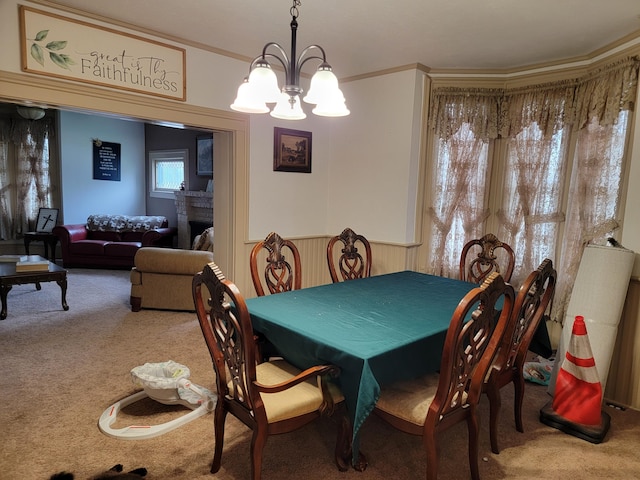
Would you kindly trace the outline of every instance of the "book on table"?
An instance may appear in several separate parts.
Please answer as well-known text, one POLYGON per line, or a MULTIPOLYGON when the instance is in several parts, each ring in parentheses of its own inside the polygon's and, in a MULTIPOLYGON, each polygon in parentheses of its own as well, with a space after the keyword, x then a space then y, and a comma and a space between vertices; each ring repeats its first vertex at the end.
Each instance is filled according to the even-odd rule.
POLYGON ((43 271, 49 270, 49 261, 42 258, 36 255, 25 255, 20 257, 16 263, 16 272, 43 271))
POLYGON ((0 255, 0 263, 15 263, 19 261, 23 258, 27 256, 23 255, 12 255, 8 254, 6 255, 0 255))

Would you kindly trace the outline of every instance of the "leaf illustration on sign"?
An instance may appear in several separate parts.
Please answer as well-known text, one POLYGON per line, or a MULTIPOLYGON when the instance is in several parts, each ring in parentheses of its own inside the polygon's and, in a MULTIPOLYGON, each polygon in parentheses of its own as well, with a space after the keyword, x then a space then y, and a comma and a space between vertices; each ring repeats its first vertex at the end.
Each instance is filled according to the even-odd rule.
POLYGON ((69 66, 77 63, 68 55, 58 52, 67 47, 67 41, 52 41, 45 44, 44 46, 38 43, 44 41, 48 35, 49 30, 41 30, 36 35, 34 41, 30 49, 31 56, 40 64, 44 67, 45 53, 48 52, 50 60, 60 67, 65 69, 70 70, 69 66))

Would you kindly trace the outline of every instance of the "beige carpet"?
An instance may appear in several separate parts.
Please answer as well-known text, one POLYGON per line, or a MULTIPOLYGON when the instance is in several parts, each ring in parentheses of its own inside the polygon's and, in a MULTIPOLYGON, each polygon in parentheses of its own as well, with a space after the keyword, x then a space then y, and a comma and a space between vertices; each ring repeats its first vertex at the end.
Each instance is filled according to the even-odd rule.
MULTIPOLYGON (((10 291, 8 318, 0 323, 0 363, 3 373, 0 379, 0 480, 46 480, 53 473, 63 470, 75 472, 77 479, 85 479, 120 462, 128 469, 147 467, 149 479, 248 479, 250 475, 249 452, 249 430, 229 415, 222 469, 215 477, 208 473, 213 450, 212 414, 207 415, 164 435, 146 440, 124 440, 107 437, 97 427, 98 418, 108 406, 136 390, 129 377, 131 367, 170 359, 190 367, 192 382, 213 389, 213 371, 194 313, 145 310, 135 314, 129 310, 129 272, 73 269, 69 271, 68 312, 60 308, 60 288, 54 283, 44 284, 38 293, 32 285, 16 286, 10 291)), ((512 415, 512 390, 504 389, 501 424, 501 454, 490 453, 486 417, 482 422, 480 473, 483 479, 640 479, 640 412, 605 407, 612 417, 612 426, 604 442, 597 446, 539 423, 539 410, 548 400, 545 387, 527 383, 524 411, 525 434, 516 433, 512 415)), ((266 445, 263 479, 405 479, 424 478, 425 460, 420 439, 397 432, 373 417, 362 429, 362 448, 370 460, 366 472, 338 472, 333 463, 332 454, 336 428, 334 419, 324 419, 293 434, 271 437, 266 445)), ((446 480, 469 479, 465 428, 462 424, 449 432, 443 444, 439 479, 446 480)), ((168 419, 183 412, 148 399, 123 411, 117 426, 168 419)), ((483 398, 482 411, 487 414, 487 401, 483 398)))

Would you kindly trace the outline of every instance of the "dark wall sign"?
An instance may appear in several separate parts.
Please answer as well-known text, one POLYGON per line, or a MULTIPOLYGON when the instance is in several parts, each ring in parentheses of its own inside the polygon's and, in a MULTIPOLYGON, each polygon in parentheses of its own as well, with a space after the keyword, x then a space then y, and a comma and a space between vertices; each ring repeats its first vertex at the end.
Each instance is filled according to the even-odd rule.
POLYGON ((121 181, 121 144, 108 142, 103 142, 96 139, 93 143, 93 179, 102 180, 121 181))

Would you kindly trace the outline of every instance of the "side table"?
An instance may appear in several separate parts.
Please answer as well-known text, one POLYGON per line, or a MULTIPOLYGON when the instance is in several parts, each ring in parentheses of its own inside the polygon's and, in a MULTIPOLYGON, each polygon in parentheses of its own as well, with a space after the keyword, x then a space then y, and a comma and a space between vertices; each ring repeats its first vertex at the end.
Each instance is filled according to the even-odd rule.
POLYGON ((54 263, 56 259, 56 246, 58 242, 58 237, 52 233, 48 232, 24 232, 24 243, 26 256, 30 254, 29 249, 29 244, 33 241, 42 241, 44 244, 44 255, 46 259, 54 263), (49 256, 49 247, 51 250, 51 256, 49 256))

